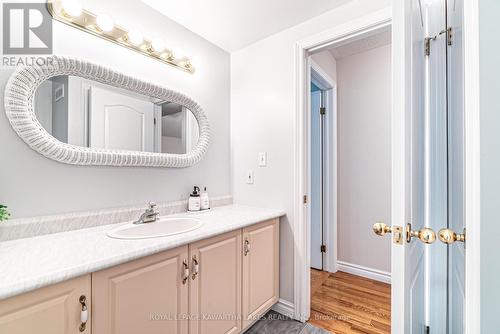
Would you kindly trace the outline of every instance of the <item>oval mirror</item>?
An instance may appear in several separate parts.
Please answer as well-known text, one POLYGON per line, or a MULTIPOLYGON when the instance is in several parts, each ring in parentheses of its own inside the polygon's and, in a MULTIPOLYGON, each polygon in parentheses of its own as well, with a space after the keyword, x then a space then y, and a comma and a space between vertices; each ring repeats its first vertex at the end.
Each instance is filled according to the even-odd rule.
POLYGON ((198 162, 207 150, 209 138, 209 129, 207 117, 198 104, 188 97, 177 92, 132 78, 101 66, 80 60, 53 56, 49 65, 26 67, 16 70, 9 81, 5 94, 6 111, 12 125, 19 135, 34 149, 48 157, 64 163, 87 165, 144 166, 186 167, 198 162))

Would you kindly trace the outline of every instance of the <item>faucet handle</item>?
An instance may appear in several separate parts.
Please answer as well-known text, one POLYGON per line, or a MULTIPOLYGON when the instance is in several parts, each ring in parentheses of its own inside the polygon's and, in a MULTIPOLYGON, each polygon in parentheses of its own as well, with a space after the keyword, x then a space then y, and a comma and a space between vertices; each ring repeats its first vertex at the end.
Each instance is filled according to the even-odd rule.
POLYGON ((154 202, 149 201, 151 202, 148 203, 149 209, 155 209, 157 206, 158 205, 154 202))

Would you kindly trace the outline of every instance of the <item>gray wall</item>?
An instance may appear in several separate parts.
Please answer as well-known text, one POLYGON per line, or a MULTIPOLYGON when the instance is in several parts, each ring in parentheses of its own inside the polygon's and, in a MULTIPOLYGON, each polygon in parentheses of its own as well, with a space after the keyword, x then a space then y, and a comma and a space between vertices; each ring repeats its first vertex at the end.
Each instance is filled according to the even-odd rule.
POLYGON ((390 224, 391 206, 391 130, 391 46, 388 45, 343 58, 337 60, 338 104, 338 196, 338 261, 391 273, 391 244, 372 233, 372 224, 380 220, 390 224))
MULTIPOLYGON (((229 54, 153 10, 138 0, 124 1, 115 0, 111 1, 87 0, 85 6, 95 12, 109 12, 121 26, 135 26, 139 23, 145 36, 156 37, 160 36, 172 46, 180 46, 188 53, 201 59, 199 67, 194 76, 59 22, 54 22, 54 53, 84 58, 113 68, 127 74, 184 92, 199 102, 209 116, 212 133, 212 141, 208 152, 204 159, 196 166, 184 169, 150 168, 87 167, 66 165, 47 159, 29 148, 12 129, 4 113, 0 111, 0 203, 8 204, 14 218, 145 203, 149 201, 175 200, 187 197, 193 185, 207 186, 212 196, 230 194, 230 58, 229 54)), ((0 92, 4 90, 6 82, 12 70, 1 69, 0 74, 0 92)), ((3 92, 0 96, 0 105, 3 106, 3 92)))
POLYGON ((481 332, 485 334, 498 333, 499 329, 498 320, 500 297, 500 290, 498 286, 500 271, 500 245, 498 241, 498 229, 500 225, 499 213, 500 201, 500 100, 499 96, 500 88, 500 63, 498 62, 500 51, 499 43, 500 27, 498 23, 500 12, 500 0, 479 0, 479 17, 480 29, 479 33, 480 55, 480 101, 481 107, 480 111, 481 175, 481 262, 481 332))

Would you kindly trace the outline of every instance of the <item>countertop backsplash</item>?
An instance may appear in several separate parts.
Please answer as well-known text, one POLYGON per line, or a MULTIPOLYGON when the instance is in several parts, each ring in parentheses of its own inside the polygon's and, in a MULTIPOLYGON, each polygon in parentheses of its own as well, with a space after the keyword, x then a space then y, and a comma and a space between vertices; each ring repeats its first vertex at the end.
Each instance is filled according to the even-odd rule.
MULTIPOLYGON (((103 209, 91 211, 68 213, 56 215, 34 217, 13 219, 0 223, 0 242, 18 239, 34 237, 49 234, 69 231, 104 225, 120 223, 136 220, 143 213, 147 206, 147 202, 146 204, 138 205, 103 209)), ((156 202, 158 210, 162 216, 179 213, 186 212, 188 200, 184 200, 165 202, 156 202)), ((232 195, 211 197, 210 202, 211 207, 217 207, 233 204, 233 199, 232 195)))

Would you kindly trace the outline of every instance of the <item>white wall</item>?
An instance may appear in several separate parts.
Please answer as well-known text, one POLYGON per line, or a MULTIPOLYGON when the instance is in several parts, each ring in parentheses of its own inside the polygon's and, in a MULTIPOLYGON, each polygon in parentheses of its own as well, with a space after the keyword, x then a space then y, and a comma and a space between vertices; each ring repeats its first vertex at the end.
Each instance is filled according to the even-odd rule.
POLYGON ((338 130, 338 260, 348 263, 373 269, 390 272, 391 258, 391 244, 372 233, 372 223, 382 220, 390 225, 391 197, 391 71, 391 46, 388 45, 337 60, 338 130))
MULTIPOLYGON (((54 22, 54 54, 81 57, 108 66, 130 75, 184 92, 199 102, 208 115, 212 132, 211 145, 204 159, 196 166, 184 169, 150 168, 87 167, 66 165, 48 159, 30 149, 17 135, 10 126, 4 113, 0 112, 0 203, 8 204, 14 218, 144 203, 151 201, 174 200, 187 197, 193 185, 207 186, 212 196, 230 194, 230 58, 229 54, 148 7, 138 0, 118 1, 83 0, 84 7, 96 12, 109 12, 121 26, 140 27, 145 36, 165 38, 169 45, 182 47, 186 52, 199 58, 200 64, 194 76, 92 35, 58 22, 54 22)), ((0 74, 0 91, 4 90, 6 82, 12 70, 1 69, 0 74)), ((3 94, 0 94, 0 105, 3 105, 3 94)))
POLYGON ((293 74, 294 62, 294 45, 298 40, 391 5, 391 0, 357 0, 349 3, 296 26, 269 37, 231 54, 231 125, 233 192, 236 202, 284 209, 288 214, 283 220, 280 228, 281 250, 280 268, 281 272, 281 297, 290 302, 294 302, 294 245, 291 225, 293 221, 292 208, 298 199, 292 198, 293 135, 295 82, 293 74), (259 169, 257 161, 259 151, 268 151, 268 167, 259 169), (245 176, 248 169, 253 169, 255 180, 253 185, 246 184, 245 176))

